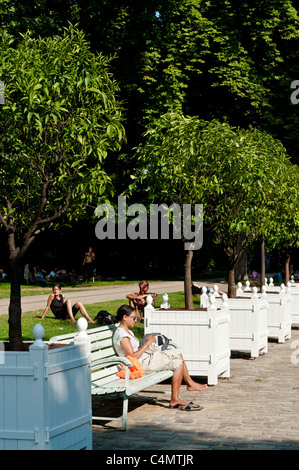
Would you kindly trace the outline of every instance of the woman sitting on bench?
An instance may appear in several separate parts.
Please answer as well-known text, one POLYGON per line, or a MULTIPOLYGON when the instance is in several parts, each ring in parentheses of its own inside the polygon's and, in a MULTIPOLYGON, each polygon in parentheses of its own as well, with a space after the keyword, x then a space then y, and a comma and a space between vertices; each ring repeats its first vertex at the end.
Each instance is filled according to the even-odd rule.
POLYGON ((130 329, 135 325, 136 315, 134 308, 128 305, 122 305, 118 310, 116 318, 116 322, 120 322, 119 326, 116 330, 113 338, 113 342, 115 350, 118 355, 123 357, 128 356, 133 356, 138 360, 146 373, 162 370, 173 370, 171 398, 169 407, 187 411, 203 409, 202 407, 191 402, 187 403, 179 398, 179 390, 183 380, 185 381, 188 391, 202 391, 208 386, 195 383, 190 376, 182 355, 178 349, 171 349, 162 351, 152 349, 151 344, 156 342, 155 336, 149 335, 144 343, 140 348, 138 340, 130 329))

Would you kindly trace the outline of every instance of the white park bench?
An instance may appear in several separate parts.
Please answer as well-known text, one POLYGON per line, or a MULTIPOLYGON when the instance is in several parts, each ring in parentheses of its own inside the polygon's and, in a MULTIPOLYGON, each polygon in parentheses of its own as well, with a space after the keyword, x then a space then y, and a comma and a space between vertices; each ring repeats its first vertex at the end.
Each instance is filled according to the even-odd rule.
MULTIPOLYGON (((91 373, 91 395, 119 394, 123 396, 123 410, 122 417, 112 417, 91 416, 95 420, 106 420, 104 421, 117 420, 122 421, 122 430, 126 429, 127 424, 128 402, 128 398, 132 395, 149 387, 172 377, 174 371, 161 371, 144 374, 141 378, 129 379, 129 369, 132 365, 130 361, 126 358, 117 356, 114 351, 112 339, 116 326, 110 325, 88 329, 86 320, 83 317, 78 320, 77 325, 79 333, 76 332, 57 336, 51 338, 47 343, 64 343, 68 344, 72 342, 80 343, 89 348, 90 353, 91 373), (121 364, 125 365, 125 378, 120 378, 115 374, 122 369, 121 364)), ((169 347, 178 349, 176 344, 170 341, 169 347)))

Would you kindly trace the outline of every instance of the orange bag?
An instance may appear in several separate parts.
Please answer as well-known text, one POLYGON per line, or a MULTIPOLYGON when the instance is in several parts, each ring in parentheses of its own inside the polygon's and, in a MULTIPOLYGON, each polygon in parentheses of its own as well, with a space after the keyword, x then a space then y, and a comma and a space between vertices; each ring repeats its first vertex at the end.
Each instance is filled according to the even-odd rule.
MULTIPOLYGON (((144 370, 139 362, 136 358, 131 356, 127 356, 127 359, 132 363, 132 367, 130 367, 130 373, 129 378, 132 379, 138 378, 142 376, 144 374, 144 370)), ((121 378, 125 378, 125 367, 122 363, 121 365, 123 369, 124 370, 119 371, 116 375, 120 377, 121 378)))

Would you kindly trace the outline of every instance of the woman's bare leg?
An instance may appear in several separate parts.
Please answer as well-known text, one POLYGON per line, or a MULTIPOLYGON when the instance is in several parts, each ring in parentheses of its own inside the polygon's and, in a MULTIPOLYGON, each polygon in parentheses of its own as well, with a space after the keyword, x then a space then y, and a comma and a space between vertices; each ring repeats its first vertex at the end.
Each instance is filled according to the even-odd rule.
POLYGON ((67 311, 72 323, 75 323, 76 322, 74 317, 73 315, 71 301, 72 300, 68 299, 66 300, 67 310, 67 311))
POLYGON ((84 306, 81 302, 76 302, 74 306, 79 309, 82 315, 86 318, 89 323, 91 323, 95 324, 95 323, 89 316, 84 306))
POLYGON ((184 370, 184 362, 182 362, 182 364, 176 369, 174 371, 171 381, 171 395, 170 406, 171 408, 178 404, 181 405, 186 406, 188 403, 184 401, 179 398, 179 393, 180 387, 182 383, 184 370))
MULTIPOLYGON (((194 381, 193 380, 190 375, 188 369, 184 360, 183 361, 183 379, 185 382, 187 386, 187 390, 190 391, 201 391, 207 388, 207 384, 200 384, 194 381)), ((181 358, 183 359, 182 355, 181 358)))

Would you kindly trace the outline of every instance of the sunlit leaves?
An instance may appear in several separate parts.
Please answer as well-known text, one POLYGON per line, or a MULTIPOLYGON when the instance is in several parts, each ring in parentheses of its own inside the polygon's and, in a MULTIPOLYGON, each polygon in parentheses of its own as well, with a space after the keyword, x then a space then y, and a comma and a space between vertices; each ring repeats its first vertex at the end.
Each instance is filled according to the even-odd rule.
POLYGON ((188 117, 175 113, 168 113, 153 122, 146 133, 144 144, 139 146, 136 153, 142 166, 139 179, 135 180, 133 184, 148 187, 151 200, 183 204, 204 203, 204 220, 208 221, 221 244, 229 250, 236 248, 241 232, 248 243, 263 234, 273 233, 279 198, 278 193, 286 191, 286 178, 290 177, 292 168, 282 144, 270 135, 253 128, 246 129, 232 127, 227 123, 215 120, 206 122, 194 117, 188 117))
POLYGON ((0 122, 1 139, 0 144, 1 165, 0 174, 2 189, 0 196, 0 213, 7 205, 7 200, 14 208, 13 224, 16 230, 21 231, 35 221, 49 220, 68 209, 70 216, 78 218, 84 216, 84 207, 89 204, 96 204, 105 192, 105 188, 111 188, 110 178, 103 169, 103 162, 109 152, 119 149, 125 136, 122 120, 121 105, 117 98, 119 88, 110 71, 110 61, 101 54, 93 54, 82 32, 70 26, 61 37, 35 38, 29 33, 24 34, 22 39, 14 48, 9 36, 3 32, 1 38, 3 45, 0 54, 0 79, 4 82, 6 99, 5 106, 1 107, 0 122))

